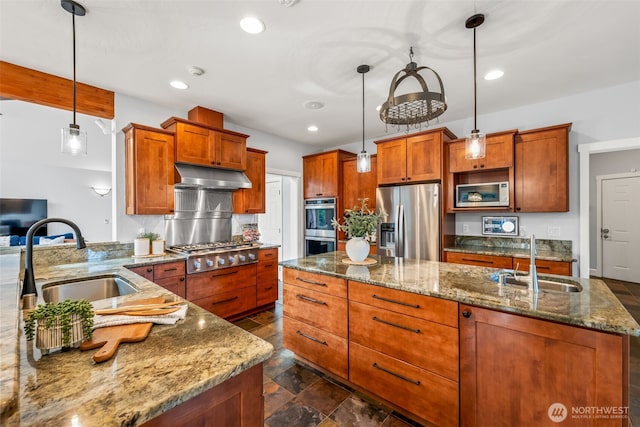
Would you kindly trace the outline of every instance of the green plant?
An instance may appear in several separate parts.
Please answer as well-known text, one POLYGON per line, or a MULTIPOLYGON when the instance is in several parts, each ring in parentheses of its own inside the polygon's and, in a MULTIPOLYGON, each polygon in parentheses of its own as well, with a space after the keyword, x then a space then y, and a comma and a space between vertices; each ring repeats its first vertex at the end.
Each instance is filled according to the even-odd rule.
POLYGON ((142 233, 141 233, 136 237, 141 238, 148 238, 150 241, 151 242, 160 238, 159 234, 151 232, 144 232, 142 233))
POLYGON ((349 238, 358 237, 368 238, 376 232, 377 226, 381 221, 384 215, 382 210, 376 212, 368 208, 367 203, 368 198, 358 199, 361 203, 361 206, 356 206, 352 209, 346 209, 344 216, 342 225, 335 217, 330 221, 334 229, 345 232, 349 238))
POLYGON ((37 321, 41 326, 43 321, 46 329, 52 328, 57 319, 62 330, 63 338, 63 345, 68 347, 71 343, 71 319, 73 314, 80 316, 85 339, 91 339, 93 330, 93 322, 94 314, 92 305, 86 300, 73 301, 71 300, 67 300, 57 303, 48 303, 44 305, 40 305, 34 310, 30 312, 25 320, 24 330, 28 341, 33 340, 37 321))

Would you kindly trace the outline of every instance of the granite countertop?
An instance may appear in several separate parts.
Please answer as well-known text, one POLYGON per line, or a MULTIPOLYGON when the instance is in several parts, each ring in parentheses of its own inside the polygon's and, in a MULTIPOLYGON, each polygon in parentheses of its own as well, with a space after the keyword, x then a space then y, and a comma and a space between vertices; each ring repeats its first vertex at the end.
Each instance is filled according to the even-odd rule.
MULTIPOLYGON (((529 258, 530 254, 528 249, 501 247, 491 247, 466 245, 464 246, 456 246, 444 248, 443 251, 485 255, 494 256, 509 256, 519 258, 529 258)), ((575 260, 571 252, 565 252, 550 250, 542 250, 538 249, 535 258, 553 261, 571 262, 575 260)))
MULTIPOLYGON (((519 258, 529 258, 530 254, 529 249, 529 239, 525 238, 472 236, 455 236, 453 245, 448 247, 443 248, 443 251, 485 255, 494 256, 507 256, 519 258)), ((551 261, 572 262, 576 260, 572 252, 572 241, 536 239, 537 247, 536 258, 551 261)))
POLYGON ((345 252, 339 251, 280 262, 282 266, 305 271, 329 275, 399 290, 451 300, 462 303, 573 325, 614 333, 640 336, 640 326, 628 312, 602 280, 557 276, 552 276, 556 281, 569 280, 579 282, 583 288, 583 292, 550 292, 541 290, 537 295, 531 295, 527 288, 513 285, 500 286, 489 278, 497 269, 457 264, 369 255, 378 262, 370 266, 345 265, 341 260, 347 258, 345 252))
MULTIPOLYGON (((0 267, 11 266, 15 274, 11 281, 3 270, 0 286, 1 321, 0 334, 0 387, 0 418, 2 425, 34 425, 131 426, 138 425, 211 388, 269 358, 273 351, 272 345, 191 303, 185 319, 173 325, 155 325, 144 342, 121 345, 113 358, 100 364, 93 363, 92 357, 96 350, 82 352, 76 349, 42 356, 32 343, 25 340, 18 305, 18 289, 17 278, 19 253, 0 255, 0 267)), ((123 258, 67 264, 36 268, 36 280, 42 282, 61 279, 109 274, 119 274, 141 290, 137 293, 101 301, 100 308, 128 300, 164 296, 168 300, 180 298, 123 267, 125 265, 141 265, 183 259, 180 255, 169 254, 155 258, 123 258)))

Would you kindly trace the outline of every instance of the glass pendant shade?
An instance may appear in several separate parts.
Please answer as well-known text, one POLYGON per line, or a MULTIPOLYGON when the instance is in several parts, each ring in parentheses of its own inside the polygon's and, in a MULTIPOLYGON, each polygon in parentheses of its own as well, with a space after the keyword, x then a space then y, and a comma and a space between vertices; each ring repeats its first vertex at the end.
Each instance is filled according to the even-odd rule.
POLYGON ((486 157, 486 134, 481 133, 477 130, 473 130, 466 138, 465 151, 465 159, 478 159, 486 157))
POLYGON ((69 127, 62 128, 61 132, 62 136, 61 143, 61 152, 75 156, 80 155, 87 155, 87 136, 86 131, 80 129, 79 125, 70 124, 69 127))
POLYGON ((371 170, 371 165, 370 154, 364 150, 358 154, 357 157, 357 172, 359 173, 363 173, 370 172, 371 170))

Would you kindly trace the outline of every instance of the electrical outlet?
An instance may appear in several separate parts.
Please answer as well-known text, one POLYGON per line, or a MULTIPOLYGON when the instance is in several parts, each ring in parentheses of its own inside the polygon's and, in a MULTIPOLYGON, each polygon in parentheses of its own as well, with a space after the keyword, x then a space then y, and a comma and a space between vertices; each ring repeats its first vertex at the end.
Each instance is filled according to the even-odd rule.
POLYGON ((560 235, 560 227, 556 227, 548 226, 548 231, 547 233, 549 237, 559 237, 560 235))
POLYGON ((469 224, 467 223, 463 223, 463 225, 462 229, 463 233, 468 233, 469 231, 469 224))

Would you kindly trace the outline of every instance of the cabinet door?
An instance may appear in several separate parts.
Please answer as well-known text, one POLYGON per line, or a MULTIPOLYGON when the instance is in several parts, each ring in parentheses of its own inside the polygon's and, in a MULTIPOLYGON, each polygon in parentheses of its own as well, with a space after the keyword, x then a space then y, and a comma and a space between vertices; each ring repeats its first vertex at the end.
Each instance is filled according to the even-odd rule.
POLYGON ((148 266, 128 267, 126 268, 129 269, 129 270, 143 277, 148 280, 153 281, 154 279, 154 267, 151 265, 148 266))
POLYGON ((338 197, 338 158, 337 153, 330 153, 320 157, 321 161, 321 171, 322 175, 321 186, 321 196, 326 197, 338 197))
POLYGON ((246 174, 252 184, 252 189, 240 189, 233 192, 233 212, 242 214, 245 213, 265 213, 266 209, 265 196, 265 185, 266 177, 265 156, 266 152, 259 151, 255 151, 248 149, 246 155, 246 163, 247 165, 246 174))
POLYGON ((192 302, 212 313, 226 319, 231 319, 238 316, 237 315, 256 308, 256 286, 236 289, 206 297, 192 300, 192 302))
POLYGON ((172 277, 167 277, 158 279, 154 282, 171 292, 183 298, 187 297, 186 296, 186 281, 185 276, 176 276, 172 277))
POLYGON ((216 166, 221 168, 239 170, 245 171, 247 166, 246 161, 246 138, 236 135, 223 132, 216 132, 210 131, 214 134, 215 146, 212 162, 216 166))
MULTIPOLYGON (((528 426, 557 425, 549 419, 549 406, 556 401, 565 405, 568 425, 574 425, 581 420, 571 420, 571 408, 622 408, 628 405, 628 337, 579 328, 476 307, 460 305, 460 410, 462 426, 528 426)), ((626 425, 626 419, 588 419, 584 425, 626 425)))
POLYGON ((515 150, 515 204, 517 212, 565 212, 569 211, 568 176, 568 126, 516 135, 515 150))
POLYGON ((304 198, 313 198, 322 196, 322 182, 323 178, 322 163, 322 159, 317 156, 313 157, 308 157, 303 159, 303 170, 304 192, 304 198))
POLYGON ((322 293, 313 291, 285 283, 284 286, 284 314, 289 317, 344 338, 348 337, 347 311, 347 302, 345 299, 322 293))
POLYGON ((272 249, 263 249, 258 252, 258 257, 259 261, 257 267, 257 305, 259 306, 272 303, 278 299, 278 250, 274 248, 272 249))
POLYGON ((513 265, 511 256, 496 256, 477 254, 454 252, 445 252, 446 256, 446 262, 479 266, 495 268, 512 268, 513 265))
POLYGON ((441 179, 441 140, 442 138, 440 133, 434 133, 430 134, 422 135, 406 138, 406 147, 407 181, 415 182, 422 181, 437 180, 441 179))
POLYGON ((465 141, 456 141, 448 144, 449 156, 449 171, 453 173, 471 171, 477 169, 477 161, 474 159, 466 159, 465 141))
POLYGON ((213 132, 205 128, 180 122, 178 122, 176 128, 176 162, 180 162, 210 166, 214 165, 214 154, 213 150, 214 144, 214 137, 213 132))
POLYGON ((465 141, 456 141, 448 145, 449 155, 449 171, 454 173, 459 172, 479 171, 512 167, 514 160, 514 133, 507 133, 503 134, 486 136, 486 154, 484 158, 480 159, 466 159, 466 154, 465 141))
POLYGON ((350 209, 356 206, 360 206, 360 199, 367 198, 367 205, 370 209, 375 210, 376 206, 377 170, 377 156, 371 156, 371 169, 368 173, 357 173, 357 159, 351 159, 343 161, 343 182, 342 193, 343 201, 342 206, 346 209, 350 209))
POLYGON ((170 134, 144 129, 130 128, 125 134, 126 155, 125 161, 126 199, 126 214, 151 215, 171 214, 174 210, 174 197, 173 193, 174 187, 174 137, 170 134))
POLYGON ((377 143, 377 181, 378 185, 402 183, 406 183, 407 169, 407 151, 406 140, 404 138, 385 142, 377 143))
MULTIPOLYGON (((572 274, 572 262, 551 261, 551 260, 536 259, 536 266, 538 273, 553 274, 571 276, 572 274)), ((527 258, 513 258, 513 265, 519 264, 518 270, 522 272, 527 272, 531 261, 527 258)))

